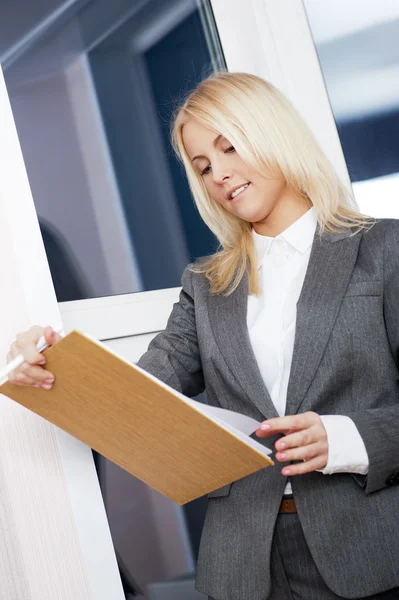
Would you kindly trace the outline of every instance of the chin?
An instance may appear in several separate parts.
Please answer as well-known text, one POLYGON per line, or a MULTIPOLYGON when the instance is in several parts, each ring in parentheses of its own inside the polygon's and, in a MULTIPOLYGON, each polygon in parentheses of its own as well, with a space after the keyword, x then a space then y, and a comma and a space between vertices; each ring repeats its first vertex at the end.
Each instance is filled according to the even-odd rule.
POLYGON ((255 224, 259 222, 265 221, 269 215, 269 213, 253 211, 241 211, 241 214, 237 214, 238 217, 252 224, 255 224))

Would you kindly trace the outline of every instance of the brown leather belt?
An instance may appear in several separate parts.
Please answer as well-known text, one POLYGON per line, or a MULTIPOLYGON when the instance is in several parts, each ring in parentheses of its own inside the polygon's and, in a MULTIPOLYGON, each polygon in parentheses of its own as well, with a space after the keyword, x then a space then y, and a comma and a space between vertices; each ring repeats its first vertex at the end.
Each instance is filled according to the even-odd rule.
POLYGON ((292 514, 297 513, 296 505, 294 500, 293 498, 291 499, 283 499, 280 506, 279 513, 282 514, 292 514))

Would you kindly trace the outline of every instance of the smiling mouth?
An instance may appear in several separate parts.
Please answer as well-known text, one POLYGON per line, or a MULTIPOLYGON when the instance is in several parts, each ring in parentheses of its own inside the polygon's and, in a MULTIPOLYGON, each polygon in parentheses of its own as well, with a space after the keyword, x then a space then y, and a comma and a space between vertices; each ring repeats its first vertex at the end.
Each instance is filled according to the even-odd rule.
POLYGON ((229 200, 233 200, 244 191, 248 188, 250 184, 248 183, 242 186, 234 191, 230 196, 229 200))

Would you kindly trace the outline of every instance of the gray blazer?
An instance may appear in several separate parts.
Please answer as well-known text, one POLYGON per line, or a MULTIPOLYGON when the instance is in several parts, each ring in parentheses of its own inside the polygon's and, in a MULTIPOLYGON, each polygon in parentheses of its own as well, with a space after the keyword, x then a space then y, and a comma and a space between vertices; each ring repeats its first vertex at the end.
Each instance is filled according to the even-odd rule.
MULTIPOLYGON (((348 473, 325 475, 316 472, 292 478, 292 485, 299 516, 308 545, 318 568, 327 585, 338 595, 348 598, 372 595, 399 585, 399 375, 399 221, 381 220, 367 231, 353 235, 349 230, 339 234, 316 234, 301 295, 297 305, 297 321, 293 360, 288 389, 286 415, 311 410, 321 414, 347 415, 353 419, 364 441, 369 457, 369 475, 361 476, 348 473)), ((206 389, 209 403, 246 414, 258 420, 275 417, 277 413, 262 379, 251 347, 246 323, 247 281, 243 280, 232 296, 211 295, 206 277, 185 270, 180 300, 174 307, 166 329, 153 340, 138 365, 190 397, 206 389)), ((197 589, 219 600, 265 600, 270 588, 270 554, 274 526, 286 482, 278 462, 276 467, 268 468, 210 493, 197 570, 197 589)), ((263 442, 272 448, 276 438, 263 442)))

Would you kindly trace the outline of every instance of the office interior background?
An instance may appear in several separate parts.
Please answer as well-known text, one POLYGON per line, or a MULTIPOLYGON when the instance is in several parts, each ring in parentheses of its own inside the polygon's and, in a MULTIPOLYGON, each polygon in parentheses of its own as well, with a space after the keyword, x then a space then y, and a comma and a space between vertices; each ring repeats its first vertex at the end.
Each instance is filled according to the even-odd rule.
MULTIPOLYGON (((192 200, 182 169, 172 151, 168 133, 173 112, 186 93, 208 74, 228 67, 215 18, 217 1, 197 0, 28 0, 0 1, 0 59, 58 302, 69 308, 88 301, 178 287, 185 264, 216 249, 217 242, 201 221, 192 200)), ((395 0, 303 0, 306 13, 355 197, 362 212, 382 217, 399 218, 399 3, 395 0)), ((191 586, 207 499, 203 498, 180 509, 104 459, 97 456, 97 467, 112 536, 126 592, 157 600, 167 599, 172 587, 187 581, 194 599, 202 597, 191 586)), ((253 4, 241 1, 243 11, 253 4)))

